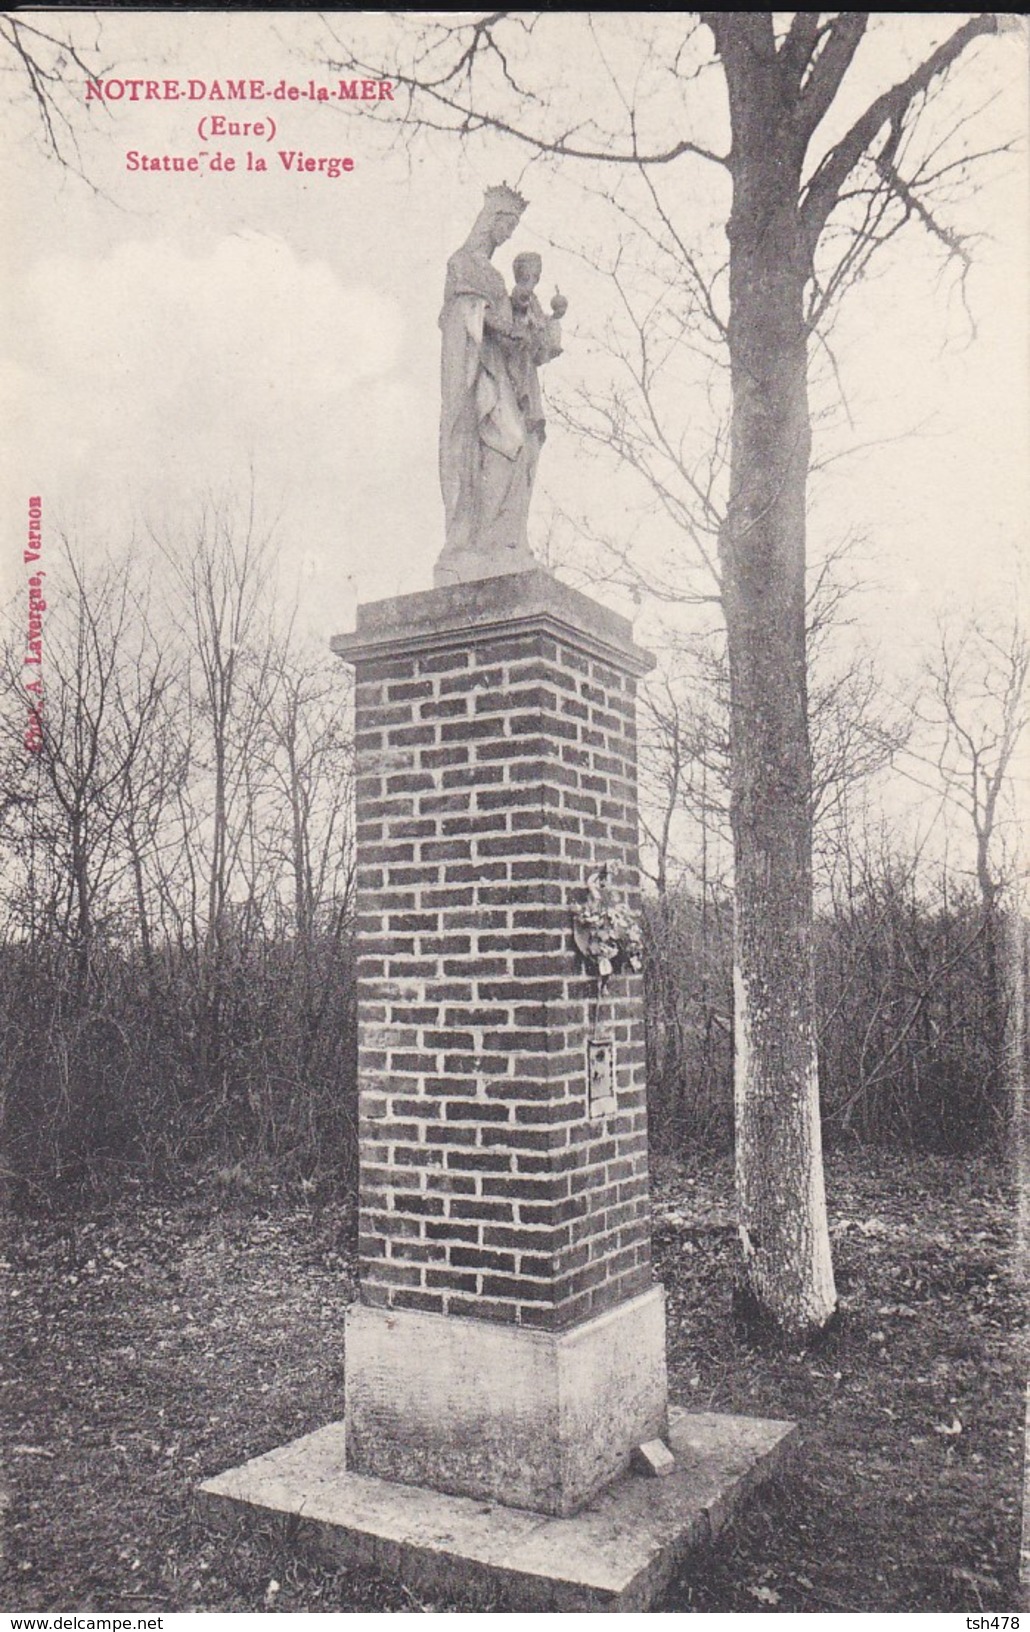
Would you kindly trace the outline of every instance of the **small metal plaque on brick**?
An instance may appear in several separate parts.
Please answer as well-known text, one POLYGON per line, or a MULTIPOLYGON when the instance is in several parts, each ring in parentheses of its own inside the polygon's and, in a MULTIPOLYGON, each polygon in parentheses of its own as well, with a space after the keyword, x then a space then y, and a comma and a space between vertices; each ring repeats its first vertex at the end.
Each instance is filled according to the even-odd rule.
POLYGON ((608 1036, 600 1035, 588 1038, 587 1047, 588 1112, 592 1119, 616 1112, 615 1040, 608 1036))

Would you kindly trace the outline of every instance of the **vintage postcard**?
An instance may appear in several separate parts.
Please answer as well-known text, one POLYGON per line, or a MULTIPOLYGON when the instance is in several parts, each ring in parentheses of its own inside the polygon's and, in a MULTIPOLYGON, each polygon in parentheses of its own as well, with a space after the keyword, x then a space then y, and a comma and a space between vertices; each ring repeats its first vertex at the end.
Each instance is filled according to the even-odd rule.
POLYGON ((0 14, 3 432, 0 1006, 5 1039, 0 1177, 10 1289, 5 1610, 118 1616, 139 1629, 177 1613, 397 1611, 965 1612, 970 1627, 1018 1626, 1024 1394, 1017 1335, 1026 1253, 1026 975, 1028 243, 1025 18, 987 14, 14 9, 0 14))

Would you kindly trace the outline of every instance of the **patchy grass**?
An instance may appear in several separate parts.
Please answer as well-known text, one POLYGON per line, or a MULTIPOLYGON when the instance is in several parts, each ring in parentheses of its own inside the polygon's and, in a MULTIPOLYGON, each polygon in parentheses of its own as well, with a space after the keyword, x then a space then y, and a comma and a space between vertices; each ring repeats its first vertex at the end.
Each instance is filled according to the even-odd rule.
POLYGON ((725 1287, 734 1274, 736 1244, 731 1230, 692 1230, 691 1215, 729 1206, 729 1173, 660 1174, 656 1189, 656 1262, 669 1291, 672 1393, 705 1408, 792 1417, 802 1424, 803 1444, 794 1464, 737 1522, 732 1534, 674 1586, 664 1607, 695 1610, 1001 1611, 1017 1608, 1023 1429, 1022 1301, 1015 1272, 1012 1195, 999 1168, 981 1160, 876 1154, 838 1156, 829 1163, 828 1186, 842 1319, 818 1351, 763 1353, 727 1327, 725 1287))
MULTIPOLYGON (((1022 1426, 1021 1306, 1011 1258, 1013 1211, 1003 1173, 985 1161, 875 1155, 835 1157, 828 1173, 843 1321, 819 1351, 761 1350, 734 1328, 729 1303, 737 1256, 726 1164, 658 1165, 655 1186, 655 1263, 668 1292, 672 1397, 695 1407, 798 1418, 804 1439, 794 1463, 669 1590, 661 1610, 1011 1611, 1016 1607, 1022 1426)), ((93 1215, 8 1219, 5 1420, 8 1494, 6 1580, 1 1601, 7 1610, 404 1610, 419 1606, 406 1591, 367 1572, 341 1570, 260 1531, 224 1537, 211 1530, 192 1492, 201 1479, 342 1415, 342 1317, 355 1286, 344 1210, 249 1205, 218 1214, 200 1193, 175 1205, 136 1205, 93 1215)))

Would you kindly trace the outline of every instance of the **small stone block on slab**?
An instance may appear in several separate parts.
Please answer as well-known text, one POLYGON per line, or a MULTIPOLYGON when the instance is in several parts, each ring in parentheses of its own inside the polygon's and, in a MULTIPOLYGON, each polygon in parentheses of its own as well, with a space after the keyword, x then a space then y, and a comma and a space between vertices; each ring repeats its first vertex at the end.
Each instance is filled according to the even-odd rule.
POLYGON ((662 1440, 654 1439, 643 1443, 635 1448, 631 1460, 631 1472, 647 1477, 666 1477, 672 1473, 675 1467, 675 1459, 672 1453, 662 1440))
POLYGON ((778 1467, 797 1430, 788 1422, 689 1412, 671 1406, 669 1439, 675 1467, 662 1479, 624 1474, 573 1517, 560 1518, 346 1471, 343 1424, 332 1425, 205 1482, 199 1489, 212 1509, 266 1520, 278 1514, 290 1539, 310 1539, 343 1563, 373 1567, 429 1597, 485 1596, 491 1604, 513 1609, 572 1611, 637 1611, 651 1606, 690 1550, 712 1541, 748 1495, 778 1467))

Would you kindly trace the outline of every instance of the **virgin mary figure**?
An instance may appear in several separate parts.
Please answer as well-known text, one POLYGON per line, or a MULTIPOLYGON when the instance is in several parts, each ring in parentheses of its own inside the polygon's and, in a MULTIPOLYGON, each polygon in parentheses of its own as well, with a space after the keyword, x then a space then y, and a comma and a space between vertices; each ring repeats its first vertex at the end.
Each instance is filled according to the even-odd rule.
POLYGON ((490 261, 494 250, 510 238, 527 203, 507 185, 490 188, 468 239, 448 261, 441 324, 442 337, 442 398, 439 459, 445 514, 445 544, 436 566, 435 580, 439 584, 524 570, 536 565, 527 540, 528 505, 536 451, 515 387, 521 371, 515 364, 530 343, 515 321, 504 279, 490 261))

